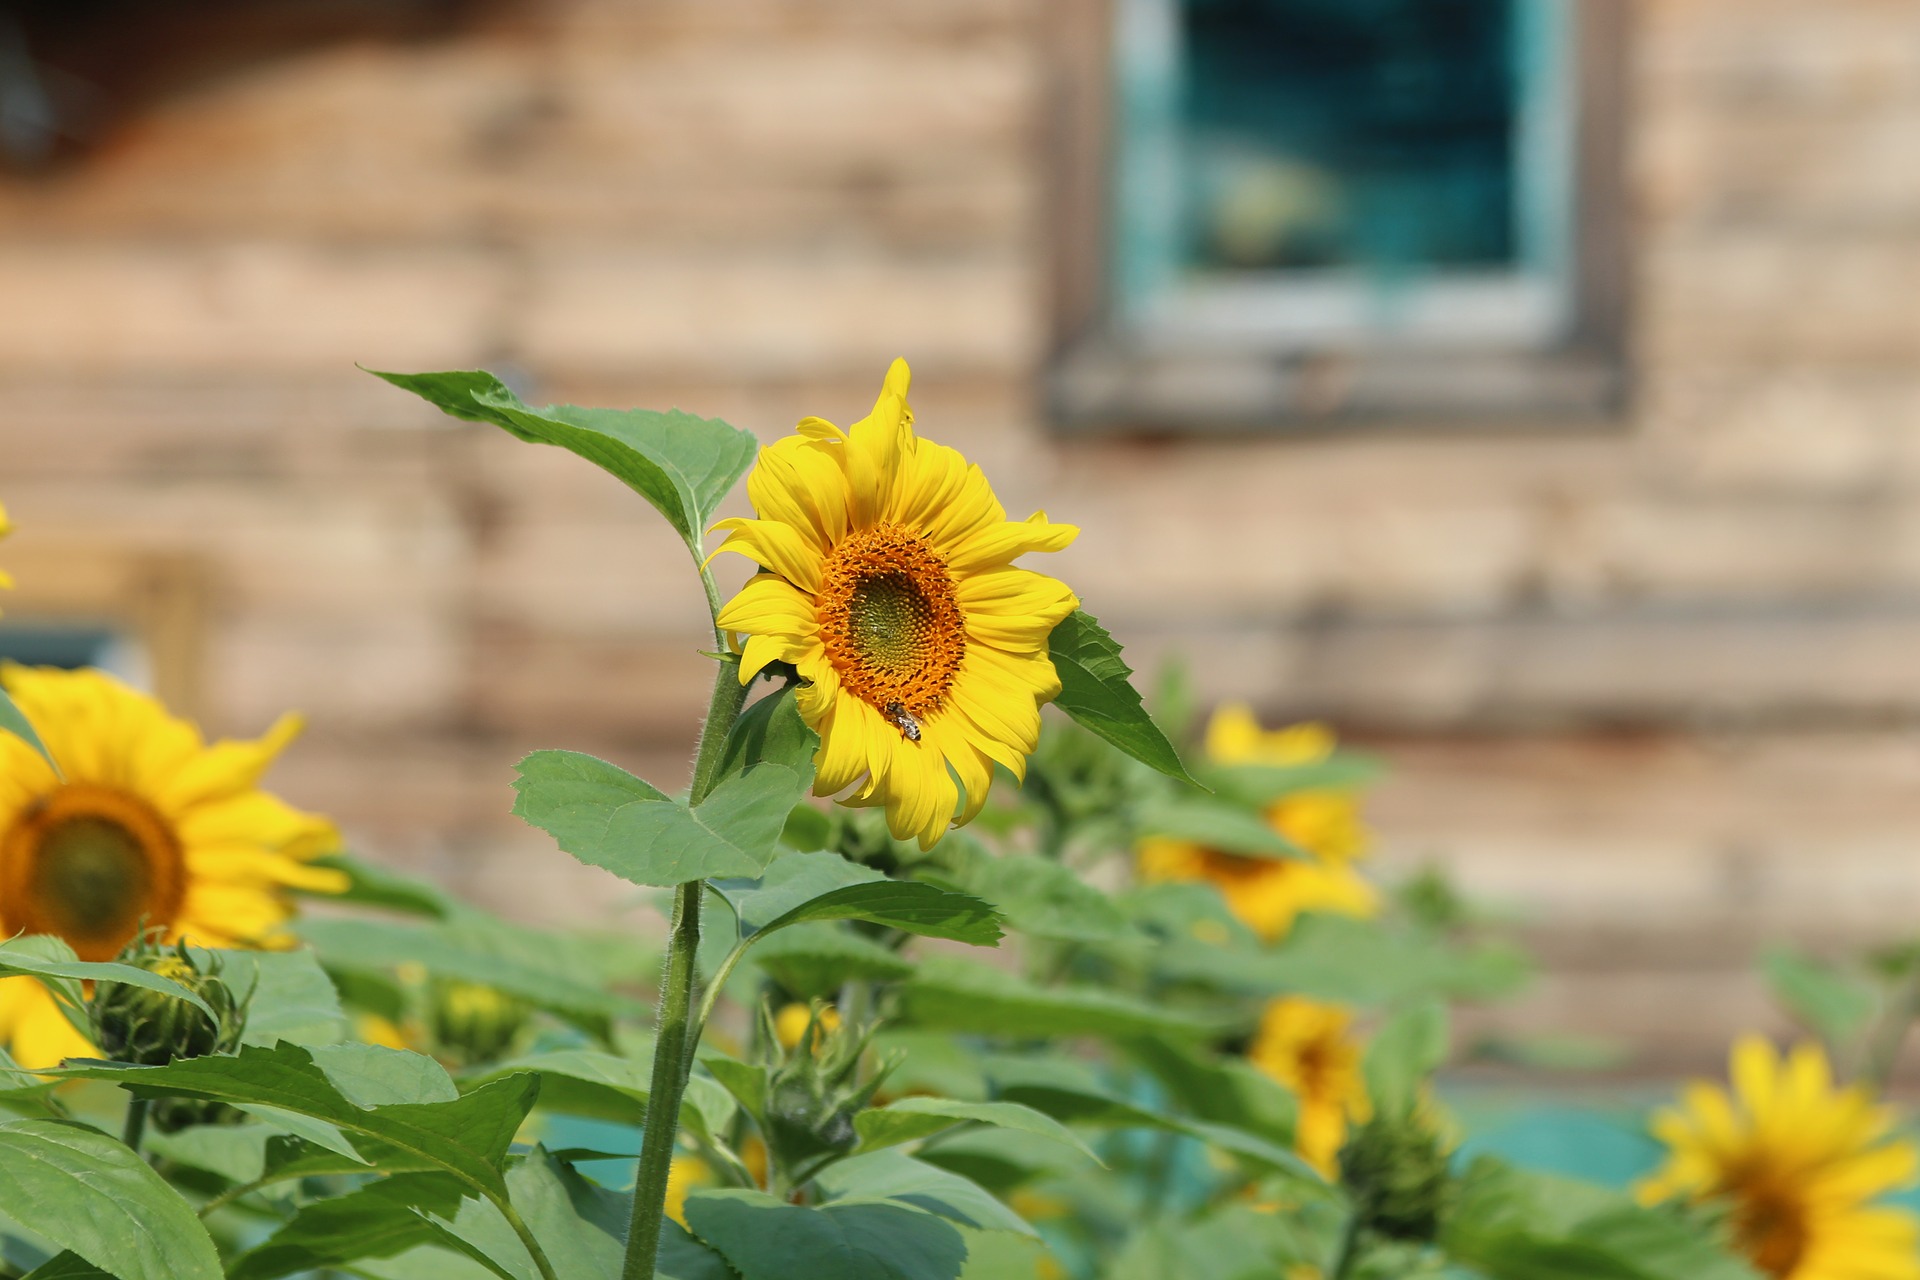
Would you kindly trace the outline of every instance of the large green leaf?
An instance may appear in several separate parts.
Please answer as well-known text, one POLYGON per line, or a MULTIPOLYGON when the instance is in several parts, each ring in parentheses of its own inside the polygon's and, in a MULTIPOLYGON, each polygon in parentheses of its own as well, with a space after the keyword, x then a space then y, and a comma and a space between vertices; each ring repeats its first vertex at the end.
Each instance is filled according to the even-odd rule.
POLYGON ((1130 682, 1132 671, 1121 656, 1121 648, 1091 614, 1078 609, 1055 626, 1049 641, 1050 654, 1062 685, 1054 704, 1084 727, 1136 759, 1172 777, 1199 786, 1179 758, 1178 752, 1146 711, 1140 696, 1130 682))
POLYGON ((561 848, 586 864, 603 868, 636 884, 666 887, 700 878, 759 876, 778 851, 778 840, 788 815, 806 786, 799 773, 786 766, 768 761, 724 779, 698 807, 691 809, 610 763, 576 751, 544 750, 522 759, 514 786, 519 796, 512 812, 555 837, 561 848))
POLYGON ((910 976, 917 966, 900 953, 834 923, 822 922, 789 927, 755 944, 749 961, 800 998, 831 997, 847 980, 894 981, 910 976))
POLYGON ((1422 1000, 1396 1012, 1381 1028, 1367 1047, 1364 1068, 1369 1093, 1376 1112, 1388 1118, 1410 1114, 1418 1102, 1421 1083, 1444 1063, 1449 1049, 1448 1015, 1445 1006, 1434 1000, 1422 1000))
POLYGON ((1312 856, 1279 833, 1258 813, 1242 805, 1212 796, 1189 795, 1154 798, 1141 805, 1136 817, 1142 834, 1186 840, 1218 851, 1249 857, 1276 859, 1305 859, 1312 856))
POLYGON ((1080 879, 1073 870, 1056 860, 1023 854, 979 857, 961 871, 959 886, 991 903, 1014 929, 1031 936, 1076 941, 1112 942, 1138 940, 1139 933, 1107 896, 1080 879))
MULTIPOLYGON (((275 1119, 304 1116, 344 1135, 352 1151, 375 1166, 392 1170, 440 1169, 455 1176, 476 1193, 505 1196, 501 1165, 514 1134, 538 1095, 539 1080, 531 1075, 508 1076, 450 1101, 363 1106, 350 1098, 309 1049, 283 1042, 271 1048, 245 1046, 237 1056, 210 1056, 149 1067, 94 1062, 62 1069, 59 1076, 109 1081, 142 1096, 185 1096, 219 1101, 275 1119)), ((336 1072, 344 1073, 357 1060, 342 1056, 332 1059, 336 1072)), ((310 1129, 298 1135, 328 1145, 325 1132, 310 1129)), ((363 1078, 361 1090, 376 1087, 363 1078)))
POLYGON ((229 1280, 275 1280, 279 1277, 351 1263, 364 1258, 388 1258, 419 1246, 441 1243, 442 1230, 418 1212, 423 1209, 451 1219, 457 1213, 467 1190, 458 1180, 442 1173, 415 1173, 386 1177, 343 1195, 307 1202, 266 1240, 233 1261, 228 1270, 229 1280))
POLYGON ((1039 987, 1014 974, 956 956, 940 955, 926 958, 901 988, 903 1014, 910 1023, 928 1028, 1019 1037, 1164 1035, 1191 1038, 1202 1037, 1219 1028, 1217 1021, 1098 987, 1039 987))
MULTIPOLYGON (((533 1073, 542 1079, 540 1106, 545 1110, 638 1126, 644 1122, 651 1081, 651 1061, 585 1049, 562 1049, 537 1053, 505 1062, 468 1083, 470 1087, 521 1073, 533 1073)), ((681 1110, 682 1126, 707 1134, 722 1127, 731 1118, 732 1102, 726 1090, 714 1080, 696 1074, 688 1079, 681 1110)))
POLYGON ((615 1018, 641 1016, 645 1005, 604 990, 581 956, 569 953, 551 935, 529 935, 493 922, 460 918, 444 921, 398 921, 315 917, 300 922, 300 930, 325 964, 337 970, 385 970, 414 963, 439 976, 494 987, 577 1023, 605 1038, 615 1018))
POLYGON ((237 995, 251 992, 243 1040, 248 1044, 269 1045, 281 1039, 305 1045, 333 1044, 344 1037, 347 1025, 337 991, 310 949, 284 951, 224 951, 217 953, 224 978, 237 995))
POLYGON ((758 447, 753 436, 723 422, 677 411, 591 409, 565 405, 530 408, 495 376, 478 370, 407 374, 369 371, 389 382, 418 395, 459 419, 498 425, 520 439, 563 447, 611 473, 654 505, 694 550, 720 502, 751 465, 758 447))
POLYGON ((186 1201, 125 1145, 89 1126, 54 1120, 19 1120, 0 1123, 0 1201, 9 1216, 27 1223, 46 1240, 122 1280, 219 1280, 223 1272, 214 1244, 186 1201))
POLYGON ((743 935, 754 933, 795 908, 838 888, 885 879, 882 872, 849 860, 836 852, 810 852, 785 855, 773 862, 759 880, 719 879, 710 886, 734 911, 743 935))
POLYGON ((723 1257, 671 1219, 663 1221, 655 1269, 655 1280, 739 1280, 738 1275, 723 1257))
MULTIPOLYGON (((1526 981, 1529 970, 1525 954, 1499 943, 1463 946, 1434 935, 1331 914, 1308 913, 1299 919, 1283 944, 1273 949, 1223 947, 1172 934, 1150 955, 1154 965, 1165 978, 1202 983, 1224 990, 1259 995, 1294 993, 1322 1000, 1376 1007, 1431 994, 1481 1000, 1511 993, 1526 981)), ((1162 890, 1191 890, 1197 886, 1151 886, 1148 896, 1159 896, 1162 890)))
POLYGON ((855 1128, 860 1137, 863 1153, 925 1138, 963 1124, 971 1123, 1036 1134, 1064 1144, 1099 1164, 1098 1157, 1076 1135, 1053 1119, 1025 1105, 1001 1101, 979 1102, 927 1096, 908 1096, 883 1107, 864 1110, 855 1117, 855 1128))
POLYGON ((58 774, 59 767, 49 753, 32 725, 4 689, 0 689, 0 731, 11 733, 21 738, 36 750, 58 774))
POLYGON ((177 982, 134 966, 112 962, 88 962, 78 960, 69 946, 59 938, 46 935, 31 935, 0 943, 0 976, 33 976, 41 979, 65 1008, 71 1020, 84 1005, 83 981, 106 981, 135 986, 186 1001, 217 1022, 217 1016, 202 998, 177 982))
POLYGON ((936 1216, 891 1202, 845 1201, 814 1207, 792 1205, 760 1192, 731 1190, 695 1193, 687 1198, 686 1218, 693 1233, 726 1258, 744 1280, 957 1280, 966 1259, 966 1245, 956 1229, 936 1216))
MULTIPOLYGON (((539 1148, 512 1162, 507 1174, 512 1203, 561 1280, 617 1280, 622 1263, 631 1198, 593 1185, 543 1149, 539 1148)), ((436 1212, 436 1223, 471 1257, 484 1261, 502 1280, 542 1280, 524 1245, 496 1205, 468 1200, 450 1220, 436 1212)))
POLYGON ((64 1251, 26 1274, 21 1280, 117 1280, 111 1274, 100 1269, 71 1252, 64 1251))
POLYGON ((314 859, 312 865, 339 871, 348 878, 348 886, 342 891, 311 891, 311 896, 335 903, 349 903, 433 918, 446 918, 465 910, 460 903, 434 884, 348 855, 340 854, 314 859))
POLYGON ((968 1227, 1033 1235, 1033 1228, 1016 1213, 965 1176, 925 1163, 895 1149, 858 1155, 830 1166, 814 1180, 826 1201, 896 1201, 968 1227))
POLYGON ((763 934, 801 923, 842 920, 860 920, 923 936, 943 938, 979 946, 994 946, 1002 936, 997 913, 986 903, 970 895, 946 890, 925 882, 882 880, 847 885, 830 891, 793 908, 761 928, 763 934))

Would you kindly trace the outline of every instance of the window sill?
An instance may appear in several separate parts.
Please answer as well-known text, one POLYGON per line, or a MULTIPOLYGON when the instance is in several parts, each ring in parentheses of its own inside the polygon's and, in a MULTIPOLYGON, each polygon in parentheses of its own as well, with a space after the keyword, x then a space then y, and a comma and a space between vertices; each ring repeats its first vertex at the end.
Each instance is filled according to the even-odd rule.
POLYGON ((1047 393, 1052 424, 1062 434, 1301 431, 1366 424, 1410 426, 1590 425, 1619 418, 1626 391, 1625 371, 1613 352, 1575 346, 1546 351, 1355 348, 1273 353, 1166 351, 1103 335, 1071 347, 1049 371, 1047 393))

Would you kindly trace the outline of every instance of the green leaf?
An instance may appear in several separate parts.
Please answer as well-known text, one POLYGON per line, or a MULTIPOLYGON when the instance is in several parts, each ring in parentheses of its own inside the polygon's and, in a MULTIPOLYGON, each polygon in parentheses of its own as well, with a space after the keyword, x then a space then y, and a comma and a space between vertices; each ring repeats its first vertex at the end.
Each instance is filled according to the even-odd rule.
MULTIPOLYGON (((1430 995, 1482 1000, 1510 993, 1524 984, 1529 972, 1526 955, 1499 943, 1466 948, 1432 935, 1342 916, 1309 913, 1302 916, 1282 944, 1272 949, 1222 947, 1171 934, 1151 955, 1155 966, 1165 977, 1253 995, 1298 994, 1321 1000, 1375 1007, 1430 995)), ((1195 886, 1152 886, 1148 897, 1161 897, 1161 890, 1186 890, 1195 886)))
POLYGON ((1447 1009, 1436 1001, 1424 1000, 1399 1011, 1382 1026, 1368 1046, 1363 1068, 1374 1109, 1385 1117, 1409 1115, 1418 1103, 1420 1084, 1445 1061, 1450 1046, 1447 1009))
POLYGON ((1149 1069, 1167 1088, 1173 1102, 1197 1120, 1229 1126, 1290 1146, 1295 1139, 1298 1105, 1293 1092, 1243 1058, 1199 1055, 1182 1046, 1154 1038, 1128 1041, 1125 1050, 1149 1069))
POLYGON ((1021 1104, 1006 1102, 977 1102, 925 1096, 908 1096, 885 1107, 861 1111, 855 1118, 855 1128, 860 1137, 862 1153, 922 1139, 960 1124, 973 1123, 1037 1134, 1067 1145, 1097 1164, 1100 1159, 1074 1134, 1052 1118, 1021 1104))
POLYGON ((348 855, 341 854, 315 858, 310 865, 340 871, 348 877, 348 887, 342 891, 311 891, 309 896, 333 903, 347 903, 436 918, 446 918, 461 912, 465 908, 436 885, 348 855))
POLYGON ((1305 791, 1350 791, 1364 787, 1378 779, 1384 770, 1380 762, 1370 757, 1347 751, 1340 751, 1327 759, 1310 763, 1279 765, 1257 763, 1209 764, 1203 771, 1203 778, 1218 793, 1254 807, 1262 807, 1276 800, 1305 791))
POLYGON ((81 983, 85 981, 117 982, 171 996, 191 1004, 217 1022, 217 1016, 202 998, 177 982, 134 966, 111 962, 87 962, 76 959, 71 948, 64 941, 48 935, 31 935, 0 943, 0 975, 31 976, 40 978, 66 1007, 71 1019, 84 1005, 81 983))
POLYGON ((814 1181, 827 1201, 895 1201, 972 1228, 1012 1232, 1032 1236, 1035 1231, 1024 1219, 972 1181, 956 1173, 936 1167, 893 1149, 855 1156, 827 1167, 814 1181))
POLYGON ((64 1251, 26 1274, 21 1280, 117 1280, 117 1278, 87 1262, 72 1252, 64 1251))
POLYGON ((1022 854, 980 857, 962 871, 960 887, 990 902, 1014 929, 1031 936, 1076 941, 1113 942, 1138 940, 1142 936, 1106 895, 1081 880, 1070 868, 1052 859, 1022 854))
POLYGON ((753 435, 717 420, 700 418, 680 411, 612 410, 555 405, 533 410, 492 374, 476 371, 406 374, 369 371, 393 384, 415 393, 456 418, 498 425, 520 439, 563 447, 609 472, 652 503, 695 551, 720 502, 752 464, 758 445, 753 435))
POLYGON ((55 1120, 19 1120, 0 1123, 0 1200, 9 1215, 24 1222, 57 1248, 68 1250, 120 1280, 220 1280, 222 1269, 214 1244, 186 1201, 125 1145, 87 1126, 55 1120))
POLYGON ((1136 818, 1143 834, 1190 841, 1218 851, 1250 857, 1277 859, 1309 859, 1311 855, 1273 829, 1260 813, 1217 797, 1204 796, 1156 797, 1141 805, 1136 818))
POLYGON ((780 856, 758 880, 730 879, 715 880, 710 887, 732 907, 744 936, 764 928, 767 924, 799 906, 832 891, 853 884, 868 883, 884 879, 883 873, 832 852, 810 852, 780 856))
POLYGON ((1220 1028, 1216 1021, 1098 987, 1038 987, 1011 973, 954 956, 928 956, 900 989, 905 1018, 920 1027, 1018 1037, 1163 1035, 1198 1039, 1220 1028))
POLYGON ((820 895, 792 909, 762 927, 761 935, 801 923, 837 920, 861 920, 918 935, 942 938, 978 946, 994 946, 1002 936, 997 914, 980 899, 923 882, 882 880, 847 885, 820 895))
POLYGON ((1150 717, 1130 680, 1132 671, 1121 657, 1121 648, 1093 616, 1078 609, 1055 626, 1049 641, 1050 655, 1063 686, 1054 704, 1085 728, 1149 766, 1179 780, 1200 786, 1180 760, 1177 750, 1150 717))
POLYGON ((328 967, 349 972, 387 969, 417 963, 435 975, 494 987, 556 1014, 604 1038, 617 1018, 643 1016, 645 1005, 605 990, 583 954, 551 935, 519 930, 495 922, 467 919, 409 922, 338 918, 310 918, 300 922, 300 930, 328 967))
POLYGON ((1698 1228, 1669 1213, 1624 1204, 1582 1220, 1569 1234, 1571 1241, 1596 1246, 1632 1263, 1651 1280, 1758 1280, 1758 1273, 1705 1237, 1698 1228))
POLYGON ((780 832, 806 784, 793 769, 769 761, 723 780, 699 807, 691 809, 614 765, 579 752, 548 750, 533 753, 520 762, 513 813, 554 836, 562 849, 588 865, 600 867, 639 885, 668 887, 692 880, 719 877, 759 876, 777 853, 780 832))
POLYGON ((731 1190, 695 1193, 687 1198, 686 1218, 693 1233, 726 1258, 744 1280, 957 1280, 966 1257, 965 1243, 952 1226, 933 1215, 888 1202, 846 1201, 817 1207, 795 1206, 760 1192, 731 1190))
POLYGON ((32 725, 4 689, 0 689, 0 731, 9 732, 21 738, 37 751, 55 771, 57 776, 60 772, 58 764, 52 758, 32 725))
POLYGON ((251 993, 243 1039, 246 1044, 270 1045, 279 1039, 310 1046, 336 1043, 346 1035, 347 1023, 336 989, 311 950, 276 951, 217 951, 224 978, 236 993, 251 993))
MULTIPOLYGON (((150 1067, 102 1063, 71 1066, 54 1073, 63 1077, 105 1080, 145 1097, 184 1096, 221 1101, 275 1120, 284 1116, 308 1117, 344 1133, 352 1151, 378 1167, 399 1171, 429 1166, 451 1173, 477 1192, 504 1197, 505 1187, 500 1167, 512 1138, 536 1098, 540 1082, 532 1075, 508 1076, 451 1101, 363 1106, 350 1099, 307 1048, 283 1042, 271 1048, 245 1046, 237 1056, 209 1056, 150 1067)), ((299 1133, 326 1146, 324 1129, 299 1133)), ((336 1056, 335 1069, 342 1072, 353 1060, 336 1056)))
MULTIPOLYGON (((541 1110, 583 1116, 637 1126, 644 1122, 651 1084, 651 1061, 585 1049, 563 1049, 529 1055, 506 1062, 469 1082, 469 1087, 527 1072, 541 1077, 541 1110)), ((724 1126, 731 1117, 733 1102, 720 1083, 696 1074, 688 1079, 681 1112, 681 1124, 704 1135, 724 1126)))
POLYGON ((789 927, 756 944, 748 956, 752 963, 797 996, 808 999, 831 997, 847 980, 896 981, 914 974, 917 965, 888 947, 827 921, 789 927))
POLYGON ((655 1270, 656 1280, 739 1280, 738 1275, 723 1257, 672 1220, 663 1220, 655 1270))
POLYGON ((228 1271, 229 1280, 265 1280, 347 1264, 365 1258, 388 1258, 419 1246, 439 1243, 443 1231, 416 1211, 425 1209, 451 1219, 458 1211, 467 1191, 458 1180, 441 1173, 395 1174, 340 1196, 307 1202, 269 1238, 233 1261, 228 1271))
POLYGON ((1764 957, 1764 970, 1775 997, 1801 1022, 1831 1046, 1844 1047, 1863 1029, 1877 1007, 1877 999, 1870 985, 1786 947, 1771 948, 1764 957))
MULTIPOLYGON (((507 1174, 512 1203, 557 1273, 566 1280, 613 1280, 620 1274, 631 1197, 596 1187, 539 1147, 513 1162, 507 1174)), ((539 1272, 513 1228, 495 1205, 471 1201, 461 1205, 451 1223, 436 1215, 449 1236, 505 1280, 540 1280, 539 1272)))
POLYGON ((803 787, 811 786, 814 775, 814 761, 820 745, 817 733, 804 722, 797 705, 798 686, 790 683, 755 701, 744 710, 730 730, 717 777, 721 779, 737 776, 765 763, 777 764, 789 768, 803 779, 803 787))

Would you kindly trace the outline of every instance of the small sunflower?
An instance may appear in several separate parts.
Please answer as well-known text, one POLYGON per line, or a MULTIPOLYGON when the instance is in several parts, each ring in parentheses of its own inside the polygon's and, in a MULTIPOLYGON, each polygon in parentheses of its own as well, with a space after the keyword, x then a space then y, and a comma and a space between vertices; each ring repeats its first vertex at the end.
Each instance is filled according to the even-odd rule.
MULTIPOLYGON (((0 679, 61 768, 59 775, 24 741, 0 734, 0 931, 60 936, 86 961, 111 960, 142 926, 163 930, 164 941, 219 947, 277 945, 291 910, 285 890, 337 891, 347 885, 343 874, 307 864, 307 859, 339 848, 333 825, 256 788, 259 778, 300 728, 297 717, 285 717, 260 741, 205 743, 195 727, 102 672, 7 666, 0 679)), ((0 978, 0 1040, 24 1066, 40 1067, 90 1050, 37 980, 0 978)))
MULTIPOLYGON (((1274 859, 1223 852, 1186 840, 1155 836, 1140 841, 1136 867, 1145 882, 1204 882, 1216 885, 1233 914, 1266 941, 1284 937, 1302 912, 1324 912, 1369 919, 1380 909, 1377 891, 1350 865, 1365 853, 1367 834, 1359 815, 1358 797, 1345 790, 1310 790, 1286 794, 1268 805, 1263 815, 1272 829, 1312 856, 1307 859, 1274 859)), ((1224 765, 1254 763, 1288 766, 1322 763, 1332 755, 1335 739, 1323 725, 1306 724, 1265 732, 1244 705, 1221 706, 1209 723, 1205 742, 1209 759, 1224 765)))
POLYGON ((909 368, 896 359, 871 414, 846 431, 815 417, 800 422, 797 434, 762 449, 747 488, 758 518, 720 521, 728 536, 719 550, 742 553, 763 567, 718 615, 721 628, 746 636, 740 675, 745 683, 774 660, 793 664, 804 682, 797 698, 802 718, 820 734, 815 793, 827 797, 860 783, 848 804, 884 806, 893 836, 930 847, 954 821, 969 821, 985 802, 995 762, 1020 777, 1039 736, 1039 708, 1061 688, 1048 651, 1048 634, 1078 603, 1064 583, 1011 565, 1024 552, 1063 550, 1079 532, 1036 513, 1026 522, 1010 522, 981 471, 955 450, 916 437, 907 403, 909 368))
POLYGON ((1920 1220, 1907 1211, 1870 1204, 1877 1196, 1912 1182, 1916 1169, 1916 1145, 1891 1136, 1895 1117, 1859 1087, 1835 1088, 1824 1051, 1807 1043, 1780 1057, 1763 1038, 1748 1035, 1735 1044, 1731 1058, 1732 1092, 1702 1081, 1687 1087, 1679 1107, 1663 1110, 1653 1119, 1653 1133, 1670 1148, 1666 1166, 1636 1189, 1641 1201, 1651 1204, 1676 1198, 1723 1205, 1736 1246, 1761 1272, 1778 1280, 1920 1280, 1920 1220))
POLYGON ((1248 1054, 1254 1065, 1293 1091, 1298 1103, 1295 1146, 1300 1156, 1331 1180, 1337 1172, 1336 1159, 1351 1125, 1365 1123, 1373 1113, 1362 1070, 1363 1046, 1350 1032, 1352 1015, 1346 1008, 1289 995, 1269 1002, 1248 1054))

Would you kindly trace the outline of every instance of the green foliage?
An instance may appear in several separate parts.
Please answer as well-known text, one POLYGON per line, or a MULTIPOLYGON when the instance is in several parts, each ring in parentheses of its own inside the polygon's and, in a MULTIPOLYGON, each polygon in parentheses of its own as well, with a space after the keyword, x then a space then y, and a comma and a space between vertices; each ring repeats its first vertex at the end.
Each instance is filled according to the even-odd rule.
POLYGON ((1819 962, 1784 946, 1770 949, 1763 958, 1763 970, 1776 998, 1799 1020, 1831 1046, 1848 1046, 1866 1027, 1880 1003, 1872 986, 1860 977, 1819 962))
POLYGON ((31 724, 4 689, 0 689, 0 731, 16 735, 33 747, 57 772, 59 767, 54 761, 31 724))
POLYGON ((1132 672, 1121 656, 1121 648, 1092 615, 1078 609, 1055 627, 1050 638, 1050 654, 1063 688, 1053 704, 1083 726, 1130 756, 1173 778, 1198 785, 1181 760, 1176 749, 1146 711, 1141 698, 1130 682, 1132 672))
POLYGON ((696 553, 717 506, 752 463, 757 447, 753 435, 718 421, 675 411, 590 409, 563 404, 531 409, 492 374, 476 371, 407 374, 372 371, 376 376, 422 397, 456 418, 499 426, 522 440, 563 447, 615 476, 654 506, 696 553))
POLYGON ((48 1120, 0 1121, 0 1202, 9 1216, 28 1223, 54 1245, 123 1280, 217 1280, 223 1272, 213 1243, 187 1203, 135 1154, 108 1136, 81 1124, 48 1120))
POLYGON ((744 1280, 958 1280, 967 1249, 958 1231, 934 1215, 891 1201, 842 1201, 815 1208, 791 1205, 754 1190, 699 1193, 689 1198, 686 1212, 690 1230, 724 1257, 744 1280))

